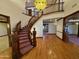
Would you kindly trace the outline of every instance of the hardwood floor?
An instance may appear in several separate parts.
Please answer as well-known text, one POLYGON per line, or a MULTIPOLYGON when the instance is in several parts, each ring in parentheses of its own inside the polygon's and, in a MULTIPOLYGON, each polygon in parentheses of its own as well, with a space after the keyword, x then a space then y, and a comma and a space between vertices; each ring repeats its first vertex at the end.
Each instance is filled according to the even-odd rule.
POLYGON ((68 35, 68 41, 75 44, 79 46, 79 37, 76 35, 68 35))
POLYGON ((54 35, 50 35, 49 37, 49 35, 44 38, 46 39, 39 39, 41 38, 37 39, 37 47, 36 47, 29 52, 29 53, 22 57, 22 59, 79 59, 79 47, 74 44, 70 44, 66 43, 59 39, 54 35))
MULTIPOLYGON (((24 55, 21 59, 79 59, 79 46, 77 46, 74 44, 72 44, 66 43, 61 40, 54 35, 49 35, 44 38, 46 39, 38 38, 37 41, 37 47, 33 48, 28 54, 24 55)), ((12 59, 11 56, 12 55, 11 48, 7 50, 0 54, 0 59, 12 59)))
POLYGON ((12 50, 13 49, 9 48, 7 49, 1 53, 0 54, 0 59, 12 59, 12 50))

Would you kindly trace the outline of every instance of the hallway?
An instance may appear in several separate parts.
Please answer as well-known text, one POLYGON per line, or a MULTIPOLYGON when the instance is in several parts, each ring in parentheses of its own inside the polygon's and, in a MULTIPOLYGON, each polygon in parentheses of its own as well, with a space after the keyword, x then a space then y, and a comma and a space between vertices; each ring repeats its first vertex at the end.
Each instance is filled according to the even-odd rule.
POLYGON ((27 54, 21 58, 24 59, 79 59, 79 47, 73 44, 63 43, 65 42, 63 42, 54 35, 49 35, 47 36, 46 36, 44 40, 40 38, 38 39, 37 40, 37 47, 36 47, 27 54))

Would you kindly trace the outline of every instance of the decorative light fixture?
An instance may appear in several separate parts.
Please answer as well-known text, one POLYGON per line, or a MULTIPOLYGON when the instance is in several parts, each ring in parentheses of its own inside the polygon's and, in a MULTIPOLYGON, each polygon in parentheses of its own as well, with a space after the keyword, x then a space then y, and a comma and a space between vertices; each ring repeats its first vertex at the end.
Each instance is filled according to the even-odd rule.
POLYGON ((35 0, 35 3, 34 1, 35 6, 39 11, 43 10, 46 6, 47 4, 46 0, 35 0))

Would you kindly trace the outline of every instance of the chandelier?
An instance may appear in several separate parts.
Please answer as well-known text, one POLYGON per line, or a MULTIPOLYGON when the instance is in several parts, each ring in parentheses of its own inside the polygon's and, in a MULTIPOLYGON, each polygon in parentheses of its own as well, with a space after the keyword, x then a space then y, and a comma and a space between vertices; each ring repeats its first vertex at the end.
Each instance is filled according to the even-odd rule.
POLYGON ((35 3, 35 8, 36 6, 37 10, 42 11, 44 8, 45 10, 45 8, 47 4, 46 0, 35 0, 34 5, 35 3))

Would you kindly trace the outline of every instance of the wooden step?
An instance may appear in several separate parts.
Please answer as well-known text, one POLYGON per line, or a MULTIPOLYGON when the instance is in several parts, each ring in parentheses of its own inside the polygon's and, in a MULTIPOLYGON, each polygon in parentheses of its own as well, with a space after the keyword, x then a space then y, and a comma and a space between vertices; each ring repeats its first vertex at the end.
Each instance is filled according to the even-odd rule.
POLYGON ((25 43, 29 42, 29 39, 24 39, 26 40, 19 40, 19 43, 24 43, 27 42, 25 43))
POLYGON ((28 31, 21 31, 18 33, 23 34, 28 33, 28 31))
POLYGON ((24 39, 28 39, 28 36, 23 36, 25 37, 19 37, 19 40, 24 39))
POLYGON ((18 37, 22 37, 27 36, 29 35, 25 33, 23 34, 19 34, 18 37))
POLYGON ((30 42, 27 42, 23 43, 21 45, 21 42, 19 48, 24 48, 32 44, 30 42))
POLYGON ((20 49, 20 53, 23 55, 31 50, 33 47, 34 46, 30 45, 22 49, 20 49))

